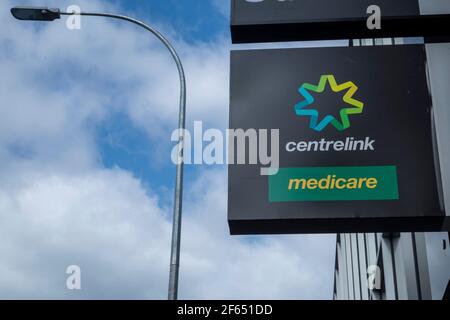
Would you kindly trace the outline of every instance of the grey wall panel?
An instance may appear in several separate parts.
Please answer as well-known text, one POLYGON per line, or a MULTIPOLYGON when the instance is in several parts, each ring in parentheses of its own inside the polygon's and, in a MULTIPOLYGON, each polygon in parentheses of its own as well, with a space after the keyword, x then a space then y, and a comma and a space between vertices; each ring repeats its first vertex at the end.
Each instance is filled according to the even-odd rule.
POLYGON ((348 290, 348 299, 350 300, 354 300, 355 298, 354 290, 353 273, 352 260, 353 260, 351 247, 351 243, 350 234, 346 234, 342 237, 345 239, 345 248, 347 264, 347 270, 348 290))
POLYGON ((394 243, 394 253, 397 276, 396 278, 397 282, 398 298, 400 300, 415 300, 419 299, 418 283, 417 278, 415 258, 412 234, 410 233, 402 233, 399 238, 393 239, 394 243))
POLYGON ((345 252, 345 243, 343 239, 343 235, 340 236, 341 239, 337 246, 337 261, 338 273, 339 277, 337 280, 338 299, 343 300, 348 300, 348 291, 347 268, 347 264, 345 252))
POLYGON ((426 236, 427 258, 430 276, 430 282, 432 293, 432 298, 440 300, 443 296, 446 286, 450 279, 450 249, 448 239, 448 233, 427 233, 426 236), (444 249, 444 240, 446 241, 444 249))
POLYGON ((437 14, 450 13, 450 1, 446 0, 419 0, 419 2, 421 14, 437 14))
POLYGON ((366 252, 365 235, 363 234, 358 234, 357 236, 357 240, 359 257, 360 265, 359 263, 360 269, 360 275, 361 295, 361 299, 364 300, 368 300, 369 298, 368 290, 367 275, 367 267, 366 252))
MULTIPOLYGON (((450 124, 450 92, 449 88, 450 78, 450 44, 427 44, 426 47, 429 73, 433 104, 436 122, 437 135, 437 139, 440 161, 444 200, 447 216, 450 216, 450 124)), ((423 261, 428 261, 429 267, 430 287, 433 299, 441 299, 450 276, 450 249, 443 250, 441 241, 449 236, 445 233, 428 233, 426 237, 427 258, 426 256, 423 261)), ((450 12, 450 1, 444 0, 419 0, 420 8, 422 14, 431 14, 446 13, 450 12)), ((421 246, 423 242, 420 235, 417 244, 421 246)), ((421 255, 421 249, 417 252, 421 255)))
POLYGON ((375 234, 371 233, 365 235, 366 241, 366 245, 368 257, 368 265, 376 265, 377 261, 377 244, 375 234))
MULTIPOLYGON (((450 124, 450 92, 449 88, 450 78, 450 44, 427 44, 426 46, 428 67, 429 71, 429 79, 431 87, 432 98, 435 116, 435 120, 437 135, 437 141, 439 153, 440 166, 443 186, 445 207, 450 208, 450 124)), ((445 214, 450 215, 450 210, 447 209, 445 214)))
POLYGON ((355 300, 361 300, 361 288, 360 267, 360 259, 358 251, 358 249, 357 234, 351 234, 350 237, 351 241, 352 259, 353 278, 354 286, 355 300))
POLYGON ((395 262, 393 259, 392 246, 392 241, 390 237, 386 237, 381 239, 381 251, 383 263, 382 267, 384 280, 384 299, 389 300, 397 300, 396 276, 395 271, 396 270, 395 266, 395 262))
MULTIPOLYGON (((373 233, 367 233, 369 234, 365 234, 365 238, 367 255, 367 267, 377 265, 377 260, 378 246, 376 238, 376 235, 373 233)), ((376 291, 370 291, 370 299, 373 300, 378 300, 379 296, 376 291)))
POLYGON ((417 273, 418 273, 421 295, 421 299, 428 300, 432 299, 429 270, 428 263, 427 251, 425 237, 425 233, 415 233, 414 236, 415 243, 414 243, 416 251, 417 259, 417 273))

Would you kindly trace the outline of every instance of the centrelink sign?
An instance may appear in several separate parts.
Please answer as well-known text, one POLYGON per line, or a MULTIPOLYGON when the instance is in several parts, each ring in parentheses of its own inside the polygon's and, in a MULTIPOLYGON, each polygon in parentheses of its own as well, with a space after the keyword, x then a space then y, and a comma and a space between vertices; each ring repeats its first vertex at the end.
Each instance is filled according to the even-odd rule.
POLYGON ((270 175, 260 175, 261 165, 229 165, 229 222, 231 233, 235 234, 410 231, 441 230, 444 218, 444 210, 440 203, 440 186, 437 155, 433 146, 432 105, 427 85, 425 49, 421 44, 400 46, 279 49, 231 51, 231 85, 230 128, 235 129, 279 129, 279 168, 270 175))

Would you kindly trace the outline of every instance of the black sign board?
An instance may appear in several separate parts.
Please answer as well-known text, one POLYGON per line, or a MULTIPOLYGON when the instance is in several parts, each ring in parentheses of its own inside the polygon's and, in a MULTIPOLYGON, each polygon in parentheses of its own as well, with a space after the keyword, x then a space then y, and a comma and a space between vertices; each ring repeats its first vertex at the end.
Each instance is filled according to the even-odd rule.
MULTIPOLYGON (((250 50, 231 52, 231 86, 230 129, 256 130, 267 129, 268 150, 275 151, 269 137, 279 128, 279 171, 273 175, 261 175, 262 164, 229 165, 229 184, 228 217, 231 234, 333 233, 348 232, 429 231, 443 229, 445 214, 440 201, 440 182, 434 155, 431 99, 427 87, 424 45, 399 46, 250 50)), ((249 134, 246 140, 246 153, 251 151, 249 134)), ((258 147, 264 136, 259 135, 258 147)))
POLYGON ((450 15, 434 15, 420 16, 418 0, 287 0, 232 0, 231 23, 232 39, 234 43, 265 42, 307 40, 346 39, 419 36, 434 37, 435 42, 448 41, 450 35, 449 31, 450 15), (379 7, 382 21, 380 29, 371 29, 367 28, 368 8, 374 5, 379 7))

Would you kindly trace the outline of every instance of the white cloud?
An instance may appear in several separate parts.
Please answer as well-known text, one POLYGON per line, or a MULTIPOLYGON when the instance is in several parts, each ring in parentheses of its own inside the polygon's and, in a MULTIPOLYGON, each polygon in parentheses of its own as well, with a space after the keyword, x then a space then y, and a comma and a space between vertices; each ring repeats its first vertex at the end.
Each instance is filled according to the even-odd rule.
MULTIPOLYGON (((19 1, 1 1, 0 8, 0 115, 0 298, 166 298, 169 255, 171 208, 162 200, 166 196, 143 187, 137 178, 120 169, 107 170, 100 164, 93 127, 107 120, 111 110, 123 112, 129 116, 133 124, 147 131, 161 157, 169 161, 169 134, 177 124, 178 100, 178 85, 175 65, 158 42, 138 28, 102 19, 82 19, 82 31, 68 31, 63 21, 41 24, 14 21, 7 12, 10 5, 23 4, 19 1), (70 263, 82 266, 83 291, 71 293, 65 289, 65 269, 70 263)), ((187 183, 184 221, 181 278, 181 298, 331 298, 334 255, 334 238, 330 236, 299 236, 246 238, 229 236, 226 221, 226 173, 222 170, 208 170, 187 183)), ((226 39, 219 39, 214 43, 186 44, 169 29, 169 36, 181 52, 188 78, 188 121, 203 120, 210 126, 226 127, 228 118, 228 45, 226 39)), ((76 1, 84 10, 108 7, 110 11, 119 11, 104 1, 76 1)), ((49 6, 67 6, 74 1, 47 1, 49 6)))
MULTIPOLYGON (((139 182, 128 173, 116 170, 101 170, 75 175, 40 175, 34 172, 26 176, 28 182, 18 189, 0 191, 1 225, 2 243, 0 247, 0 297, 5 298, 125 298, 165 298, 170 244, 170 225, 167 208, 161 208, 156 195, 145 190, 139 182), (74 263, 82 268, 82 292, 72 292, 65 289, 65 268, 74 263)), ((184 226, 180 293, 183 298, 327 298, 332 286, 333 237, 313 236, 267 237, 252 241, 239 237, 229 237, 226 223, 226 187, 224 183, 225 172, 213 171, 205 173, 187 195, 184 226)))
POLYGON ((166 266, 169 256, 167 251, 169 247, 170 225, 158 203, 155 195, 148 195, 136 179, 121 170, 98 171, 80 175, 29 176, 28 183, 21 188, 12 192, 2 191, 0 195, 2 244, 0 248, 3 260, 0 264, 0 297, 5 298, 163 298, 167 275, 166 266), (76 294, 65 289, 66 267, 73 264, 78 265, 82 268, 82 291, 76 294))

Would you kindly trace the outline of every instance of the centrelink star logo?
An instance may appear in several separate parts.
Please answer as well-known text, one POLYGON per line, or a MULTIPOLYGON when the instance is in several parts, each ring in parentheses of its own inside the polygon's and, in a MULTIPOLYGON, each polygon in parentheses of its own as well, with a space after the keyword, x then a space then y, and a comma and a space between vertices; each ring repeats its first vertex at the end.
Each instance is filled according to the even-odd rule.
POLYGON ((363 112, 364 103, 353 98, 353 96, 358 89, 358 88, 353 82, 349 81, 342 84, 338 85, 333 75, 322 75, 317 86, 305 82, 299 89, 300 94, 306 99, 295 106, 295 111, 298 116, 310 116, 310 128, 317 131, 321 131, 326 128, 329 124, 333 125, 337 130, 342 131, 350 127, 349 115, 360 114, 363 112), (327 81, 330 85, 331 89, 335 92, 347 91, 342 100, 351 107, 343 107, 339 112, 340 119, 336 119, 334 116, 330 115, 325 116, 320 122, 319 119, 319 112, 315 109, 305 109, 305 108, 313 105, 315 100, 309 91, 312 91, 318 93, 323 93, 325 89, 327 81))

